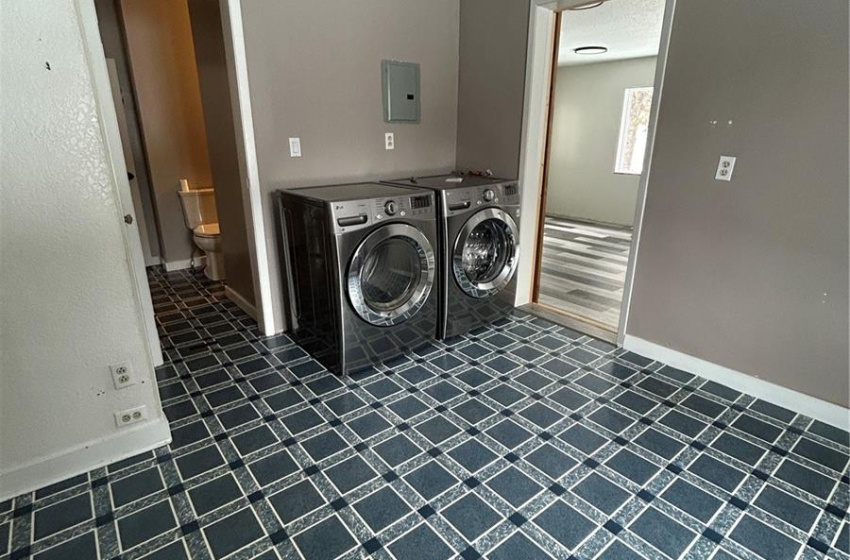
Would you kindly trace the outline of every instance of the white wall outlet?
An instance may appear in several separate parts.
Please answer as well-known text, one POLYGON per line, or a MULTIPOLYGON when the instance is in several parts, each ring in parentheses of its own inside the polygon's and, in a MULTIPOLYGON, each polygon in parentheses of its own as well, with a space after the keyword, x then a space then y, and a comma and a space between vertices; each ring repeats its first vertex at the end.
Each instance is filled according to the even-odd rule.
POLYGON ((123 362, 121 363, 110 365, 110 372, 111 372, 115 389, 122 389, 133 385, 136 383, 133 370, 129 362, 123 362))
POLYGON ((731 181, 737 157, 721 155, 719 161, 715 177, 715 180, 722 181, 731 181))
POLYGON ((118 411, 114 413, 116 425, 119 427, 123 427, 146 420, 148 418, 147 407, 143 405, 138 407, 121 411, 118 411))
POLYGON ((298 158, 302 157, 301 146, 300 138, 296 137, 289 138, 290 153, 290 157, 294 158, 298 158))
POLYGON ((394 133, 390 132, 386 132, 388 133, 385 133, 385 149, 388 150, 394 150, 394 133))

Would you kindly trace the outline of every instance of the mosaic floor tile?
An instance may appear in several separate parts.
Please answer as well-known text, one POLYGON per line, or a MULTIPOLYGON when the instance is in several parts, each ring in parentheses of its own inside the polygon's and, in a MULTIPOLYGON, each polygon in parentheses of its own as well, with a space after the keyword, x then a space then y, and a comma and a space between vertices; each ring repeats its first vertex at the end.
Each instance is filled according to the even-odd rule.
POLYGON ((388 546, 395 558, 416 558, 424 560, 443 560, 453 557, 452 551, 427 524, 422 524, 388 546))
POLYGON ((732 532, 730 538, 763 557, 773 560, 791 560, 796 558, 800 545, 791 538, 785 535, 752 517, 745 514, 732 532))
POLYGON ((216 559, 223 558, 265 536, 261 526, 250 508, 246 508, 228 517, 224 518, 204 529, 204 534, 213 554, 216 559))
POLYGON ((534 523, 538 525, 568 550, 572 551, 589 535, 596 529, 596 524, 571 507, 561 501, 557 501, 534 519, 534 523))
POLYGON ((380 490, 368 496, 354 505, 354 509, 358 512, 372 531, 378 533, 411 512, 412 508, 389 487, 385 487, 380 490))
POLYGON ((521 312, 449 341, 436 342, 345 379, 332 375, 284 335, 261 337, 253 320, 225 297, 223 287, 198 273, 148 271, 166 365, 155 371, 174 441, 170 444, 0 503, 0 558, 57 560, 358 559, 563 559, 618 560, 667 558, 849 560, 850 438, 846 432, 521 312))
POLYGON ((445 509, 440 513, 468 540, 472 542, 494 526, 501 518, 497 512, 474 494, 468 494, 445 509))
POLYGON ((689 514, 704 523, 708 523, 711 519, 722 506, 723 502, 707 492, 706 492, 684 480, 678 479, 671 483, 661 495, 661 497, 683 511, 689 514))
POLYGON ((629 529, 671 558, 677 558, 681 556, 696 537, 696 535, 684 526, 658 511, 657 509, 650 507, 643 513, 630 525, 629 529))

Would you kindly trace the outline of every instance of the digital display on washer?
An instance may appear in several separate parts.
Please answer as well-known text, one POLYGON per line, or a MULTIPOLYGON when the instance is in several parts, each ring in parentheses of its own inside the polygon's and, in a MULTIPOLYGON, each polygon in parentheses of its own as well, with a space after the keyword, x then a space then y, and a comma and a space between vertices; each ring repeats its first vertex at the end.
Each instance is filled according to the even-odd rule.
POLYGON ((511 196, 516 195, 518 191, 518 187, 517 184, 509 184, 505 186, 504 191, 506 196, 511 196))
POLYGON ((431 197, 426 195, 427 196, 419 196, 411 197, 410 200, 411 208, 414 209, 426 208, 431 206, 431 197))

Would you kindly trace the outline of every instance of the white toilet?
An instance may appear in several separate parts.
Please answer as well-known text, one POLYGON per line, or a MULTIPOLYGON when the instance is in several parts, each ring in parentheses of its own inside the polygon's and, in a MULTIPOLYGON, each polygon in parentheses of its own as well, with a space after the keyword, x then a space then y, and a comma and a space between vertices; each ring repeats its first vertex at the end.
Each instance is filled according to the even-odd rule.
POLYGON ((220 232, 213 188, 204 188, 185 191, 178 191, 185 221, 186 227, 192 230, 194 243, 206 254, 206 260, 205 274, 209 279, 217 281, 225 279, 224 263, 221 249, 220 232))

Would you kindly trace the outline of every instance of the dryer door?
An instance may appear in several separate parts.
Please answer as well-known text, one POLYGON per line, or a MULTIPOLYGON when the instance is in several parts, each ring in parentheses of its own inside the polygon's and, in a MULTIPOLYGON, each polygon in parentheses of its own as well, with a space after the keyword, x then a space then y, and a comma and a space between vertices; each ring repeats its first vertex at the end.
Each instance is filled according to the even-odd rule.
POLYGON ((515 221, 505 212, 496 208, 488 208, 473 215, 462 227, 456 239, 452 259, 453 274, 457 283, 464 292, 472 297, 483 298, 489 297, 497 293, 509 283, 515 274, 518 263, 518 231, 515 221))
POLYGON ((354 309, 361 318, 371 324, 381 326, 390 326, 402 323, 417 313, 431 293, 435 276, 435 258, 432 246, 421 231, 410 225, 395 223, 383 226, 370 234, 360 243, 350 260, 347 277, 348 297, 354 309))

